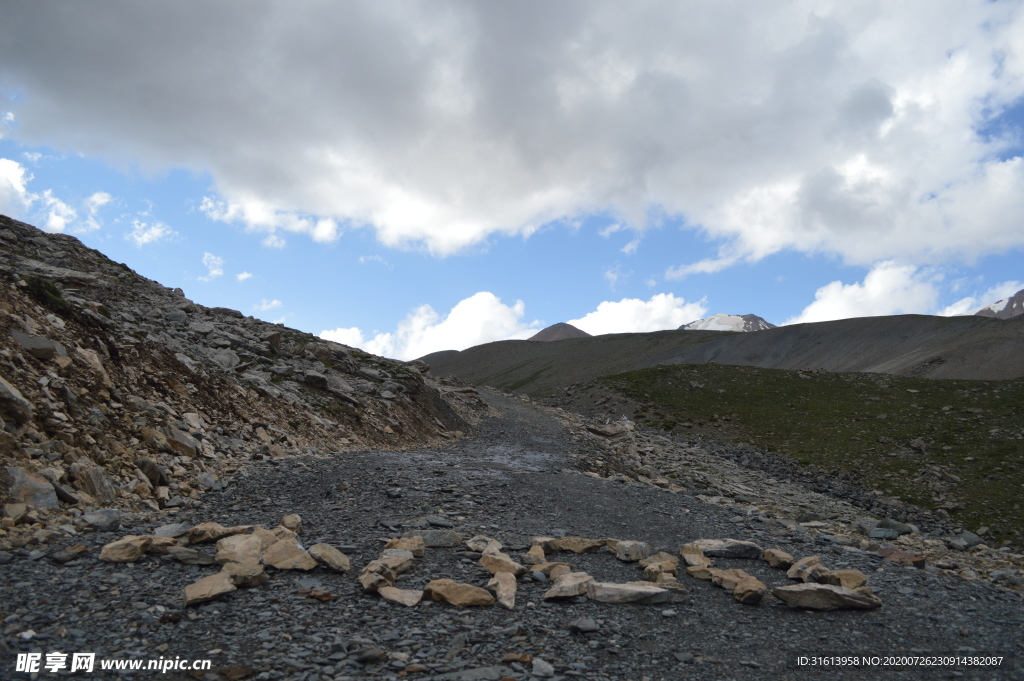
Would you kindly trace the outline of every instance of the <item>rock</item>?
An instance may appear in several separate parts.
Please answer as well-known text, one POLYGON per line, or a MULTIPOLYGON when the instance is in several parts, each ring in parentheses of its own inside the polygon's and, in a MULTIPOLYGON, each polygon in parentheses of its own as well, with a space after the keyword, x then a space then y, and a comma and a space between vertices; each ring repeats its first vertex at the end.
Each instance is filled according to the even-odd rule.
POLYGON ((393 586, 397 578, 397 574, 392 570, 381 560, 374 560, 367 564, 360 573, 358 580, 365 590, 370 591, 377 591, 386 586, 393 586))
POLYGON ((222 565, 232 562, 251 565, 260 563, 260 559, 263 548, 259 537, 252 535, 232 535, 218 540, 217 545, 216 562, 222 565))
POLYGON ((83 544, 77 544, 66 549, 50 554, 49 559, 56 563, 62 564, 76 559, 85 555, 89 549, 83 544))
POLYGON ((733 597, 742 604, 753 605, 760 603, 767 592, 767 586, 757 578, 747 574, 744 578, 740 579, 733 589, 733 597))
POLYGON ((665 575, 674 576, 678 569, 678 562, 674 558, 671 560, 648 564, 644 569, 644 581, 657 581, 661 575, 665 575))
POLYGON ((241 563, 229 562, 223 565, 222 571, 228 574, 231 581, 235 586, 245 588, 257 586, 269 580, 269 576, 262 565, 258 563, 241 563))
POLYGON ((280 524, 294 533, 300 536, 303 534, 302 527, 302 520, 300 514, 288 514, 283 517, 280 524))
POLYGON ((591 553, 596 552, 606 545, 606 540, 587 539, 579 537, 566 537, 553 540, 553 551, 570 551, 576 553, 591 553))
POLYGON ((67 357, 67 352, 63 345, 44 336, 36 336, 27 334, 16 329, 11 329, 11 335, 17 344, 35 358, 45 361, 49 361, 57 357, 67 357))
POLYGON ((198 605, 202 603, 218 599, 238 589, 233 582, 230 573, 223 571, 216 574, 206 577, 186 586, 184 590, 185 607, 198 605))
POLYGON ((349 558, 342 552, 326 543, 319 543, 312 546, 308 549, 309 554, 318 562, 337 572, 347 573, 351 571, 351 566, 349 558))
POLYGON ((881 528, 894 530, 899 535, 912 534, 914 531, 914 527, 906 523, 900 522, 889 518, 885 518, 878 523, 877 528, 881 528))
POLYGON ((707 568, 712 566, 712 561, 704 555, 703 550, 695 543, 689 543, 682 546, 679 551, 680 555, 687 566, 707 568))
POLYGON ((639 561, 650 556, 650 547, 647 543, 639 541, 618 541, 615 550, 616 558, 623 561, 630 562, 639 561))
POLYGON ((877 527, 868 533, 869 538, 888 540, 895 539, 900 535, 896 530, 888 528, 877 527))
POLYGON ((280 569, 310 570, 316 567, 317 563, 315 559, 299 545, 295 538, 289 538, 280 540, 264 551, 260 560, 265 564, 280 569))
POLYGON ((711 580, 715 571, 715 569, 708 566, 702 566, 696 565, 694 566, 687 566, 686 571, 687 575, 694 578, 704 580, 711 580))
POLYGON ((766 549, 761 557, 773 568, 788 570, 792 565, 794 561, 793 557, 788 553, 779 549, 766 549))
POLYGON ((523 575, 527 572, 527 568, 511 559, 511 557, 504 553, 499 552, 497 553, 486 553, 480 558, 479 563, 489 572, 493 575, 500 573, 510 573, 516 577, 523 575))
POLYGON ((546 600, 557 598, 568 598, 581 595, 586 595, 588 584, 592 582, 593 578, 585 572, 568 572, 555 578, 553 586, 542 596, 546 600))
POLYGON ((421 536, 413 536, 411 537, 393 538, 389 540, 385 546, 385 549, 397 549, 409 551, 413 556, 418 558, 423 556, 425 552, 425 544, 421 536))
POLYGON ((496 540, 482 535, 477 535, 465 541, 465 545, 472 551, 481 553, 496 552, 503 548, 502 544, 496 540))
POLYGON ((224 369, 232 369, 239 365, 241 361, 236 352, 226 348, 214 352, 210 355, 210 359, 224 369))
POLYGON ((525 555, 524 562, 531 565, 537 565, 546 562, 546 556, 543 547, 538 545, 533 545, 525 555))
POLYGON ((532 674, 535 676, 545 678, 554 676, 555 672, 554 666, 540 658, 536 657, 533 660, 532 674))
POLYGON ((761 557, 764 551, 761 547, 752 542, 729 539, 702 539, 691 543, 702 550, 704 556, 726 558, 739 558, 756 559, 761 557))
POLYGON ((416 606, 422 599, 425 592, 421 590, 407 590, 401 589, 391 586, 383 586, 376 591, 379 595, 387 600, 409 607, 416 606))
POLYGON ((430 598, 436 601, 443 601, 457 607, 486 606, 493 604, 495 599, 489 592, 482 588, 462 583, 457 583, 450 579, 439 579, 430 581, 424 590, 424 597, 430 598))
POLYGON ((150 545, 146 552, 150 554, 161 555, 167 555, 172 547, 179 546, 178 540, 174 538, 162 537, 151 535, 147 535, 151 541, 150 545))
POLYGON ((154 487, 161 486, 168 486, 170 483, 164 468, 152 460, 147 458, 141 458, 136 461, 136 465, 149 480, 154 487))
POLYGON ((197 483, 200 488, 204 490, 209 490, 214 488, 217 483, 217 479, 216 475, 210 472, 204 472, 197 476, 197 483))
POLYGON ((568 563, 560 562, 546 562, 531 566, 530 571, 535 573, 539 573, 549 577, 551 577, 553 571, 557 568, 563 568, 571 571, 571 567, 568 563))
POLYGON ((787 576, 791 579, 799 579, 803 581, 807 581, 807 575, 811 567, 816 565, 820 565, 820 557, 816 555, 802 558, 795 562, 787 571, 787 576))
POLYGON ((76 481, 76 487, 103 503, 115 503, 118 499, 118 491, 106 471, 98 466, 84 466, 75 473, 76 481))
POLYGON ((173 451, 179 454, 194 457, 200 448, 199 442, 187 433, 173 426, 169 426, 165 432, 166 439, 168 444, 173 451))
POLYGON ((225 537, 238 534, 249 533, 249 528, 245 526, 225 527, 215 522, 206 522, 191 528, 188 532, 188 540, 190 544, 213 542, 217 541, 225 537))
POLYGON ((823 575, 818 576, 817 581, 822 583, 840 586, 850 589, 856 589, 866 584, 867 578, 865 574, 859 570, 853 569, 839 569, 829 571, 823 575))
POLYGON ((751 576, 743 570, 737 569, 719 569, 713 571, 712 577, 712 581, 715 585, 719 586, 728 591, 732 592, 740 581, 751 576))
POLYGON ((86 512, 81 516, 82 520, 90 526, 100 531, 114 531, 120 528, 121 520, 121 515, 119 511, 115 509, 98 509, 98 510, 86 512))
POLYGON ((964 531, 957 537, 949 542, 950 547, 959 550, 965 550, 981 544, 983 540, 978 534, 968 531, 964 531))
POLYGON ((518 584, 513 573, 506 571, 496 572, 488 583, 487 588, 495 593, 498 601, 505 608, 511 610, 515 608, 515 600, 518 584))
POLYGON ((278 540, 285 539, 294 539, 298 536, 286 527, 279 525, 269 532, 278 540))
POLYGON ((177 538, 185 535, 188 533, 189 527, 187 523, 176 523, 161 526, 155 529, 153 533, 156 536, 177 538))
POLYGON ((582 617, 570 622, 568 626, 569 631, 580 633, 590 633, 597 632, 600 628, 596 621, 589 617, 582 617))
POLYGON ((663 551, 647 557, 639 561, 639 566, 644 568, 654 563, 669 562, 674 564, 675 568, 670 571, 675 572, 678 568, 678 560, 676 557, 669 553, 663 551))
MULTIPOLYGON (((78 346, 75 350, 77 356, 99 377, 101 385, 108 388, 112 386, 113 384, 100 359, 99 355, 95 350, 79 347, 78 346)), ((58 364, 61 358, 57 357, 58 364)))
POLYGON ((19 424, 25 423, 31 420, 34 414, 34 409, 31 403, 25 399, 18 389, 8 382, 2 377, 0 377, 0 412, 6 415, 19 424))
POLYGON ((659 603, 666 602, 672 599, 671 592, 654 584, 646 582, 613 583, 603 582, 597 582, 592 580, 587 583, 586 595, 591 600, 607 603, 659 603))
POLYGON ((397 575, 406 572, 412 568, 414 564, 414 556, 410 551, 399 549, 386 549, 382 552, 379 560, 390 570, 397 575))
POLYGON ((896 547, 887 547, 879 550, 878 553, 884 560, 906 565, 912 565, 918 568, 925 568, 926 560, 922 557, 912 553, 896 547))
POLYGON ((281 539, 275 533, 261 526, 257 526, 252 530, 252 535, 258 537, 261 542, 262 550, 265 551, 281 539))
POLYGON ((23 502, 18 503, 5 503, 3 509, 4 517, 12 520, 15 525, 19 523, 26 515, 28 511, 28 505, 23 502))
POLYGON ((415 537, 420 537, 426 547, 430 548, 453 547, 459 546, 462 542, 462 535, 452 530, 443 529, 445 530, 418 530, 407 532, 402 536, 406 538, 415 537))
POLYGON ((865 591, 857 591, 834 585, 826 584, 805 583, 795 585, 779 587, 772 590, 772 594, 792 607, 817 610, 848 609, 873 609, 881 606, 881 601, 877 596, 865 591))
POLYGON ((7 466, 6 470, 12 481, 9 490, 10 496, 32 508, 39 510, 57 510, 60 506, 55 491, 50 483, 45 479, 30 473, 16 466, 7 466))
POLYGON ((303 382, 315 388, 324 389, 328 388, 328 379, 324 374, 311 370, 306 370, 303 375, 303 382))
POLYGON ((215 557, 211 554, 200 552, 194 549, 179 546, 168 548, 168 554, 173 556, 178 560, 183 563, 191 565, 210 565, 215 564, 215 557))
POLYGON ((100 561, 111 563, 131 563, 140 559, 150 547, 153 539, 149 536, 141 536, 129 535, 103 546, 99 557, 100 561))

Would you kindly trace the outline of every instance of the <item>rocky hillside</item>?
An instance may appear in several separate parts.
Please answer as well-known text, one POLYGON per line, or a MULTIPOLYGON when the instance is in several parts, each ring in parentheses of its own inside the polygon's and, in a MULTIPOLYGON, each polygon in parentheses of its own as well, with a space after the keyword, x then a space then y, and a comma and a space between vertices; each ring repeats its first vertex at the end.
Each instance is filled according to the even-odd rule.
MULTIPOLYGON (((50 234, 0 215, 0 469, 2 502, 27 502, 38 511, 55 511, 58 524, 94 506, 115 506, 143 512, 192 505, 202 489, 219 488, 219 476, 229 475, 245 460, 282 458, 297 454, 328 456, 354 449, 420 446, 458 436, 478 402, 473 389, 439 384, 424 375, 428 367, 422 363, 401 364, 223 308, 208 308, 191 302, 180 289, 169 289, 141 276, 66 235, 50 234)), ((47 524, 0 528, 0 545, 34 540, 18 530, 28 526, 44 532, 47 524)))
POLYGON ((581 330, 567 323, 557 323, 542 330, 527 340, 534 341, 554 341, 572 338, 582 338, 591 337, 591 334, 581 330))
POLYGON ((777 327, 758 316, 753 314, 740 315, 717 314, 680 326, 678 330, 711 330, 741 332, 750 332, 770 329, 777 327))
POLYGON ((1007 319, 1024 314, 1024 288, 1013 295, 1005 299, 984 306, 970 313, 974 315, 1000 319, 1007 319))

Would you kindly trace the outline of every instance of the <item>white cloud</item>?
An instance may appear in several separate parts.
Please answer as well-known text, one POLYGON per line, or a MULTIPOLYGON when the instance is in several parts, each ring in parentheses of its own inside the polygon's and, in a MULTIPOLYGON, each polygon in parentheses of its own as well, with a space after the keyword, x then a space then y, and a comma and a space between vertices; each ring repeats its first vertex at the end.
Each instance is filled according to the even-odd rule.
POLYGON ((286 240, 275 234, 270 234, 262 240, 262 244, 264 247, 276 249, 283 249, 286 245, 286 240))
POLYGON ((965 260, 1024 246, 1017 217, 1024 213, 1024 161, 1006 156, 1015 133, 984 135, 987 124, 1024 95, 1023 13, 1018 3, 911 0, 896 3, 772 0, 754 3, 670 2, 625 3, 608 1, 517 6, 494 3, 405 4, 362 1, 305 12, 270 3, 241 7, 228 3, 205 7, 201 25, 176 3, 156 3, 137 13, 112 5, 55 14, 39 3, 17 3, 0 26, 0 55, 10 87, 26 94, 8 106, 18 113, 17 136, 99 155, 134 159, 147 168, 187 167, 211 173, 217 194, 204 208, 212 219, 240 222, 280 247, 286 231, 330 242, 342 229, 371 226, 387 246, 420 245, 444 256, 499 234, 529 234, 548 221, 600 212, 615 214, 618 223, 641 227, 653 205, 723 246, 719 258, 692 263, 681 259, 669 276, 713 271, 784 250, 831 254, 864 267, 886 259, 915 264, 965 260), (123 106, 125 90, 152 93, 134 106, 123 106), (252 78, 252 64, 275 65, 252 78), (152 91, 153 80, 175 86, 152 91))
POLYGON ((606 269, 603 276, 608 283, 610 288, 614 291, 619 283, 630 275, 627 273, 623 273, 621 266, 617 264, 613 267, 610 267, 606 269))
POLYGON ((537 323, 524 324, 525 304, 520 300, 508 306, 491 292, 479 292, 457 303, 443 318, 429 305, 423 305, 415 309, 400 323, 394 333, 377 333, 371 338, 367 338, 358 327, 343 328, 321 331, 320 337, 364 349, 374 354, 406 360, 413 359, 437 351, 452 349, 459 350, 485 343, 513 338, 526 338, 537 332, 537 323))
POLYGON ((267 311, 283 307, 283 303, 279 300, 275 299, 271 300, 266 299, 262 299, 259 304, 254 305, 254 309, 260 311, 267 311))
POLYGON ((51 190, 47 190, 43 192, 41 199, 46 207, 47 213, 42 228, 45 231, 58 233, 64 232, 69 223, 73 222, 77 217, 77 212, 68 205, 53 195, 51 190))
POLYGON ((173 236, 177 234, 165 224, 159 221, 147 223, 137 219, 133 219, 132 231, 125 233, 125 238, 135 243, 138 248, 173 236))
POLYGON ((202 259, 203 265, 208 269, 208 274, 197 278, 202 281, 210 281, 224 274, 223 265, 224 267, 224 259, 206 251, 202 259))
POLYGON ((246 271, 236 274, 236 280, 240 282, 245 281, 253 277, 253 274, 246 271))
POLYGON ((677 328, 682 325, 703 317, 707 310, 703 301, 688 304, 683 298, 677 297, 670 293, 654 294, 647 302, 640 299, 623 299, 617 302, 607 301, 600 303, 596 310, 579 319, 569 321, 568 323, 593 335, 612 333, 643 332, 677 328))
POLYGON ((641 239, 639 238, 635 238, 622 247, 621 252, 628 254, 634 254, 637 250, 640 244, 641 239))
POLYGON ((392 267, 386 259, 379 255, 373 255, 367 256, 363 255, 358 258, 359 264, 364 265, 372 262, 376 262, 390 269, 392 267))
MULTIPOLYGON (((56 233, 71 232, 80 233, 99 229, 98 210, 111 201, 111 196, 104 192, 96 192, 81 202, 81 208, 86 214, 85 221, 78 221, 78 211, 48 189, 38 193, 30 191, 28 184, 33 181, 33 176, 19 163, 10 159, 0 158, 0 212, 19 219, 33 221, 45 231, 56 233)), ((23 155, 31 161, 36 161, 40 155, 27 152, 23 155)))
POLYGON ((19 163, 10 159, 0 158, 0 212, 16 218, 24 218, 31 207, 36 198, 32 193, 28 191, 27 185, 32 179, 32 175, 27 173, 24 167, 19 163))
POLYGON ((98 230, 102 226, 98 218, 98 214, 100 209, 108 204, 112 201, 112 197, 109 193, 100 191, 92 194, 83 201, 83 208, 86 213, 85 221, 81 223, 76 231, 85 232, 98 230))
POLYGON ((1024 288, 1024 281, 1009 280, 991 287, 984 292, 962 298, 937 312, 938 315, 947 316, 952 316, 966 314, 972 314, 980 307, 1006 299, 1024 288))
POLYGON ((869 271, 862 282, 845 285, 840 281, 834 281, 818 289, 815 295, 815 301, 809 305, 797 316, 784 322, 791 324, 860 317, 900 314, 925 314, 934 310, 938 295, 933 277, 926 271, 910 265, 902 265, 892 261, 886 261, 877 264, 869 271))

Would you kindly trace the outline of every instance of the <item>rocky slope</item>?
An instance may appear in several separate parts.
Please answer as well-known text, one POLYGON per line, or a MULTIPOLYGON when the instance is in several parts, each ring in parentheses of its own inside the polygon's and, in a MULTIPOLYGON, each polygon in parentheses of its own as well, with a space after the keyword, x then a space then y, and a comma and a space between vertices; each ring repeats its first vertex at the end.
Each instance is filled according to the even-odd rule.
POLYGON ((46 233, 0 215, 0 457, 0 493, 8 503, 29 502, 35 509, 30 522, 8 523, 0 530, 0 550, 38 545, 65 532, 85 510, 98 506, 116 506, 138 512, 190 506, 203 489, 216 488, 245 461, 368 448, 397 449, 455 438, 467 425, 460 411, 468 415, 479 402, 471 389, 441 385, 424 376, 425 364, 393 362, 222 308, 207 308, 108 259, 69 236, 46 233))
POLYGON ((591 337, 591 334, 583 331, 567 323, 557 323, 542 330, 527 340, 534 341, 554 341, 572 338, 582 338, 591 337))
POLYGON ((968 314, 999 319, 1007 319, 1024 314, 1024 288, 1013 295, 1005 299, 984 306, 968 314))
POLYGON ((770 329, 777 327, 758 316, 752 314, 740 315, 717 314, 680 326, 678 330, 709 330, 743 332, 750 332, 770 329))

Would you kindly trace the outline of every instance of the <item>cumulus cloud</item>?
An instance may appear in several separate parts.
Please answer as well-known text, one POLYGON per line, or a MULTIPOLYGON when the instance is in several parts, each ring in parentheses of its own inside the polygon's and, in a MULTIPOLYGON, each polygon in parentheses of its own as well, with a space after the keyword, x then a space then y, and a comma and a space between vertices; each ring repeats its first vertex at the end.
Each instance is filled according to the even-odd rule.
POLYGON ((271 300, 266 299, 262 299, 260 303, 254 305, 254 309, 263 312, 283 307, 283 303, 279 300, 275 299, 271 300))
POLYGON ((83 207, 86 213, 85 221, 81 223, 79 231, 85 232, 98 230, 101 226, 98 216, 100 209, 107 205, 112 201, 112 197, 109 193, 100 191, 93 194, 86 198, 83 203, 83 207))
POLYGON ((262 239, 262 245, 268 248, 279 249, 283 249, 286 245, 286 240, 278 235, 276 234, 271 234, 262 239))
POLYGON ((11 159, 0 158, 0 212, 16 218, 25 216, 36 197, 28 191, 27 184, 32 178, 21 164, 11 159))
POLYGON ((891 261, 885 261, 874 266, 860 283, 844 284, 840 281, 834 281, 818 289, 815 294, 815 300, 794 318, 787 320, 786 324, 813 322, 859 317, 901 314, 925 314, 934 310, 938 296, 935 279, 926 271, 911 265, 904 265, 891 261))
POLYGON ((168 3, 138 5, 128 1, 70 6, 55 14, 43 3, 15 3, 6 9, 0 33, 3 88, 26 93, 8 107, 17 112, 19 140, 138 161, 145 167, 183 166, 211 174, 216 191, 203 210, 212 219, 242 224, 282 248, 285 234, 302 234, 321 242, 337 239, 343 229, 371 227, 387 246, 420 245, 439 255, 453 253, 498 234, 529 234, 548 221, 599 212, 615 214, 619 223, 641 228, 652 205, 720 244, 719 257, 692 263, 681 257, 667 276, 711 272, 787 249, 832 254, 865 267, 886 260, 914 263, 967 259, 1024 245, 1016 217, 1024 213, 1024 169, 1012 134, 993 134, 1001 115, 1024 94, 1024 52, 1019 47, 1024 15, 1017 3, 910 0, 898 3, 771 0, 756 3, 644 2, 491 3, 370 1, 326 7, 305 2, 187 5, 168 3), (148 92, 125 107, 124 92, 148 92))
MULTIPOLYGON (((79 211, 71 205, 57 196, 50 188, 36 193, 27 187, 34 177, 19 163, 11 159, 0 158, 0 212, 19 219, 32 221, 45 231, 56 233, 68 231, 78 233, 93 231, 100 228, 98 214, 100 209, 111 201, 112 197, 107 192, 96 192, 81 202, 81 209, 85 214, 85 220, 78 221, 79 211)), ((26 152, 26 157, 33 161, 33 155, 26 152)))
POLYGON ((210 281, 223 275, 224 273, 224 259, 209 252, 205 252, 202 259, 203 264, 208 270, 206 275, 197 278, 202 281, 210 281))
POLYGON ((938 311, 937 315, 950 316, 972 314, 983 306, 1003 300, 1013 295, 1024 288, 1024 281, 1010 280, 995 285, 980 293, 962 298, 938 311))
POLYGON ((678 328, 679 326, 703 317, 707 311, 704 301, 688 303, 682 298, 669 293, 654 294, 648 301, 625 298, 619 301, 606 301, 599 304, 597 309, 581 318, 569 321, 568 323, 593 335, 612 333, 644 332, 678 328))
POLYGON ((236 280, 240 282, 245 281, 253 277, 253 274, 246 271, 236 274, 236 280))
POLYGON ((172 229, 162 222, 158 221, 149 223, 134 219, 132 223, 132 229, 125 234, 125 238, 135 243, 137 247, 140 247, 166 239, 177 234, 172 229))
POLYGON ((362 348, 377 355, 407 360, 438 351, 452 349, 459 350, 485 343, 513 338, 526 338, 537 332, 537 323, 524 323, 525 304, 520 300, 509 306, 491 292, 479 292, 457 303, 445 316, 439 314, 429 305, 423 305, 415 309, 398 324, 396 331, 389 333, 375 333, 372 338, 364 336, 361 330, 355 327, 321 331, 319 337, 362 348))

